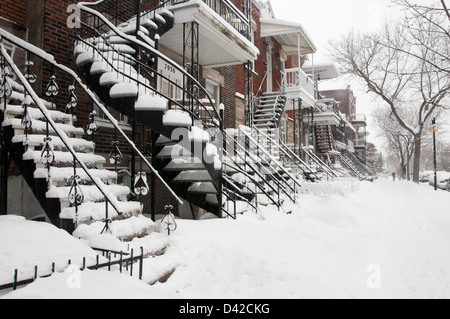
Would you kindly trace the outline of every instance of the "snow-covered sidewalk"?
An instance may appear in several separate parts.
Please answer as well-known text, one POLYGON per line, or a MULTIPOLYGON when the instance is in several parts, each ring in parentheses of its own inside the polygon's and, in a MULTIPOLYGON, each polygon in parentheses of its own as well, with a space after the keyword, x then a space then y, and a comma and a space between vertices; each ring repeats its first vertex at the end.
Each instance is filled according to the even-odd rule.
MULTIPOLYGON (((448 208, 450 193, 442 191, 436 192, 427 185, 418 185, 406 182, 394 182, 383 179, 373 183, 365 182, 360 185, 359 190, 345 197, 335 196, 324 198, 308 195, 302 195, 300 205, 291 205, 292 214, 288 215, 271 208, 263 208, 260 215, 249 213, 234 220, 223 220, 215 219, 199 221, 177 220, 178 228, 168 240, 170 245, 163 256, 147 260, 143 275, 166 263, 177 266, 176 271, 166 283, 149 286, 135 279, 113 273, 88 271, 80 273, 79 284, 74 288, 67 285, 68 278, 73 274, 69 272, 39 280, 25 288, 6 294, 6 298, 40 297, 45 298, 172 298, 273 298, 277 299, 300 298, 450 298, 450 212, 448 208), (127 294, 118 293, 124 288, 131 293, 127 294)), ((13 247, 18 243, 11 241, 1 241, 0 254, 2 261, 6 246, 13 247)), ((18 261, 13 249, 6 248, 9 258, 18 261)))

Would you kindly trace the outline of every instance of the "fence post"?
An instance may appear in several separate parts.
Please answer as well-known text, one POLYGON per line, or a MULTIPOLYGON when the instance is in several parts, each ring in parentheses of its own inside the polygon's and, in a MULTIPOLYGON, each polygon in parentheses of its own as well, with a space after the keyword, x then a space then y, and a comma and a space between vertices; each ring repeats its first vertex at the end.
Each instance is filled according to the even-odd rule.
POLYGON ((143 262, 144 252, 143 247, 140 247, 141 251, 140 261, 139 272, 139 279, 142 280, 143 274, 143 262))
POLYGON ((132 278, 133 274, 133 257, 134 249, 131 249, 131 253, 130 264, 130 275, 132 278))
POLYGON ((16 290, 17 288, 17 284, 18 270, 16 269, 15 268, 14 275, 13 290, 16 290))

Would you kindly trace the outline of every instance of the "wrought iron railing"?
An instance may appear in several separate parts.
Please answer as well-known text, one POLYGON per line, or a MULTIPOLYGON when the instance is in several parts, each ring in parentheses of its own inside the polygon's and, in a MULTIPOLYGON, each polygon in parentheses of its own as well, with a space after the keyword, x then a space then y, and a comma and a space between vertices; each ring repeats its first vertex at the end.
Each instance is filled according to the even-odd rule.
MULTIPOLYGON (((247 0, 243 0, 243 11, 239 10, 234 4, 233 1, 227 0, 201 0, 241 34, 251 41, 251 1, 247 0)), ((191 0, 170 0, 169 3, 171 5, 176 5, 188 2, 191 0)))
MULTIPOLYGON (((61 140, 73 157, 74 161, 74 174, 71 179, 72 188, 76 193, 70 195, 70 202, 76 210, 82 202, 82 195, 79 191, 78 185, 79 179, 76 173, 76 164, 80 167, 105 198, 106 206, 106 228, 109 221, 108 210, 109 204, 116 211, 118 215, 122 214, 113 195, 109 194, 101 180, 92 176, 87 167, 77 154, 70 142, 65 132, 60 129, 56 124, 49 113, 44 102, 33 89, 28 81, 30 74, 23 74, 14 63, 4 47, 2 41, 7 41, 26 51, 29 57, 34 56, 46 63, 53 69, 60 71, 73 85, 68 88, 69 94, 69 101, 66 107, 66 111, 72 112, 77 104, 77 98, 75 94, 75 85, 79 86, 87 95, 91 99, 93 108, 95 105, 102 111, 114 129, 116 134, 120 135, 141 161, 162 183, 177 202, 182 205, 182 201, 161 177, 156 169, 154 169, 142 152, 136 146, 136 145, 119 126, 117 120, 113 117, 105 106, 101 103, 97 97, 82 81, 72 69, 56 62, 53 56, 1 29, 0 30, 1 54, 19 79, 27 93, 42 113, 47 123, 47 138, 44 145, 48 144, 49 127, 51 127, 61 140)), ((99 127, 95 124, 94 110, 90 117, 90 122, 86 131, 88 135, 95 134, 99 127)), ((48 97, 58 93, 54 91, 58 88, 56 81, 56 77, 52 76, 48 85, 48 97)), ((120 150, 118 153, 116 143, 112 152, 111 160, 117 163, 120 158, 120 150)), ((50 165, 51 147, 47 148, 45 146, 42 154, 47 158, 46 163, 50 165)), ((22 122, 26 119, 27 113, 26 111, 27 105, 24 105, 24 114, 22 122)))
POLYGON ((120 30, 102 13, 114 11, 116 0, 102 0, 92 3, 83 2, 78 4, 81 10, 81 27, 78 31, 79 45, 84 46, 85 50, 90 50, 104 61, 116 73, 125 81, 135 83, 139 90, 147 91, 163 97, 169 101, 173 108, 182 110, 190 114, 193 124, 218 133, 221 129, 223 120, 218 111, 218 107, 204 87, 190 74, 181 66, 158 51, 153 45, 153 41, 142 32, 137 32, 138 37, 125 34, 120 30), (184 83, 179 83, 169 77, 164 75, 154 66, 157 59, 163 61, 182 74, 184 79, 184 83), (108 32, 125 41, 137 51, 133 57, 113 47, 105 36, 108 32), (181 101, 165 94, 158 89, 157 85, 162 79, 178 90, 183 91, 183 97, 181 101), (130 68, 126 70, 119 69, 117 65, 122 61, 129 62, 135 65, 137 70, 134 71, 130 68), (98 41, 103 41, 108 50, 101 52, 98 47, 98 41), (194 89, 186 89, 187 85, 192 85, 194 89), (114 57, 116 63, 112 62, 114 57))

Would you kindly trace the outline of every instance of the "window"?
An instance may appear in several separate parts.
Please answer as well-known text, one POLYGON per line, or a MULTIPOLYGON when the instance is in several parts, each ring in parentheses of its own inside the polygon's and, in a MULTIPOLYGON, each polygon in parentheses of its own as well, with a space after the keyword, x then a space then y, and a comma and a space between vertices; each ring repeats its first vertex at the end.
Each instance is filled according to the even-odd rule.
MULTIPOLYGON (((128 124, 128 118, 124 115, 117 111, 107 106, 105 106, 109 113, 121 124, 128 124)), ((94 109, 97 115, 96 116, 101 119, 107 120, 110 121, 108 119, 102 110, 95 104, 94 107, 94 109)))
POLYGON ((221 102, 220 99, 220 84, 218 84, 209 80, 206 80, 206 87, 205 87, 207 92, 214 101, 216 108, 217 106, 217 109, 221 102))
POLYGON ((183 74, 178 70, 171 65, 165 62, 164 60, 160 59, 158 63, 159 67, 159 72, 165 77, 158 77, 158 81, 159 91, 164 95, 176 101, 180 101, 183 97, 183 93, 181 88, 183 87, 183 74))

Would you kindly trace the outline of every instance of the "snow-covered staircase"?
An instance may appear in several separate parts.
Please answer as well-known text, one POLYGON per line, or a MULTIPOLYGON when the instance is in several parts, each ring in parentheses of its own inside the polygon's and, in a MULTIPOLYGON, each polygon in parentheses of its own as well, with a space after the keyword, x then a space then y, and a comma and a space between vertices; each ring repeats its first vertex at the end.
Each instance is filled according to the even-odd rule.
MULTIPOLYGON (((74 220, 78 225, 84 223, 93 224, 98 223, 104 226, 105 212, 105 197, 94 184, 92 177, 104 183, 103 189, 116 198, 119 212, 115 211, 108 203, 111 221, 110 230, 128 228, 125 224, 134 223, 135 218, 140 218, 141 206, 139 202, 128 202, 127 197, 131 191, 128 186, 116 185, 117 173, 103 168, 107 160, 102 156, 96 155, 94 143, 85 139, 85 129, 76 126, 76 118, 69 114, 55 110, 49 111, 52 119, 68 136, 71 145, 76 152, 77 157, 83 161, 88 169, 87 173, 78 165, 64 143, 64 137, 59 137, 53 129, 46 130, 47 123, 42 113, 37 107, 30 97, 25 97, 23 88, 19 83, 14 83, 15 89, 9 97, 7 106, 3 110, 3 120, 2 125, 6 144, 24 178, 34 193, 52 223, 73 232, 74 220), (77 176, 77 189, 80 196, 77 206, 70 200, 74 189, 73 176, 77 176), (24 125, 24 118, 30 119, 29 127, 24 125), (51 150, 48 154, 45 148, 50 145, 51 150), (47 137, 51 139, 50 144, 45 144, 47 137), (25 111, 24 100, 28 103, 25 111), (49 164, 48 155, 53 159, 49 164)), ((143 225, 141 229, 136 228, 130 232, 115 233, 120 240, 129 240, 143 235, 148 227, 143 225)), ((9 79, 9 83, 13 83, 13 79, 9 79)))
MULTIPOLYGON (((173 26, 173 15, 166 9, 156 9, 158 10, 145 12, 141 15, 138 36, 136 36, 136 17, 132 17, 116 26, 110 25, 109 30, 100 35, 98 30, 89 34, 79 32, 79 41, 75 44, 74 55, 79 73, 92 89, 108 106, 125 115, 137 123, 151 129, 152 134, 159 134, 159 138, 154 146, 155 167, 170 186, 181 198, 198 207, 221 217, 223 216, 222 199, 222 169, 219 139, 221 118, 215 109, 199 101, 198 97, 192 96, 195 105, 187 105, 182 101, 176 101, 158 91, 158 81, 165 76, 160 74, 155 66, 157 61, 164 61, 175 68, 182 69, 157 50, 157 39, 173 26)), ((91 19, 91 29, 95 29, 97 21, 105 22, 105 17, 98 12, 89 12, 85 14, 91 19)), ((200 87, 200 94, 206 94, 206 90, 200 87)), ((187 88, 179 87, 188 95, 187 88)))
POLYGON ((257 127, 263 129, 277 129, 286 104, 286 96, 284 93, 276 92, 267 92, 263 93, 259 100, 255 113, 253 123, 257 127))
POLYGON ((374 174, 354 155, 348 151, 344 150, 341 155, 341 160, 347 168, 349 168, 354 175, 361 180, 368 179, 372 178, 374 174))
POLYGON ((319 154, 326 154, 333 151, 336 151, 336 148, 334 144, 334 140, 331 127, 330 125, 316 125, 314 126, 315 134, 316 144, 319 154))

